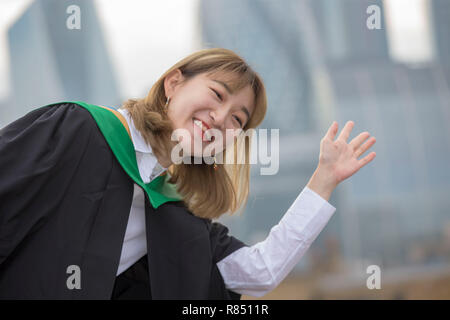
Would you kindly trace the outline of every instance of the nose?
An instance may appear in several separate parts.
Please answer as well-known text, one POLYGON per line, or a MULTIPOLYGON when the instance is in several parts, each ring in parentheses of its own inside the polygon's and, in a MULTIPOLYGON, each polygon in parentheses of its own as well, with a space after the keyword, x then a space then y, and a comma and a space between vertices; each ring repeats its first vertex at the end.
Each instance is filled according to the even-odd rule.
POLYGON ((225 110, 221 111, 217 110, 211 110, 209 114, 215 128, 217 128, 221 130, 223 130, 225 126, 225 124, 227 113, 225 110))

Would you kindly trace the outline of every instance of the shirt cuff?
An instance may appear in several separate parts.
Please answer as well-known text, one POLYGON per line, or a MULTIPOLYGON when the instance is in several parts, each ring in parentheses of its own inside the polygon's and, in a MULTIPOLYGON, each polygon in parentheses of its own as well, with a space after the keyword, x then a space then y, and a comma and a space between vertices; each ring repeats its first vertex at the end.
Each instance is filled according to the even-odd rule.
POLYGON ((217 263, 227 288, 241 294, 260 297, 269 292, 281 282, 293 268, 308 249, 310 245, 316 238, 336 210, 331 204, 306 186, 295 200, 278 224, 272 228, 268 236, 265 240, 250 247, 241 248, 217 263))

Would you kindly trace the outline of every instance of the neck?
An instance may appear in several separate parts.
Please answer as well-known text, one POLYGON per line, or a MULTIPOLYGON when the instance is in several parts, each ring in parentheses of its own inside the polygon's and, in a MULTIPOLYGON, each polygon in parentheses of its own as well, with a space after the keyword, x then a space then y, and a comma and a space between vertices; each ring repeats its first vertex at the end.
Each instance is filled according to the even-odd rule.
POLYGON ((167 151, 163 154, 159 152, 157 152, 157 148, 154 148, 150 143, 150 145, 152 148, 152 150, 159 164, 165 168, 169 168, 173 163, 170 156, 171 153, 170 150, 165 150, 167 151))
MULTIPOLYGON (((159 164, 166 169, 170 167, 173 163, 170 156, 171 155, 171 151, 175 144, 173 141, 169 140, 171 145, 170 149, 169 150, 161 151, 165 153, 158 152, 159 148, 156 148, 152 143, 153 139, 148 138, 148 135, 146 140, 146 138, 143 139, 151 146, 152 151, 156 158, 159 164)), ((131 136, 127 123, 123 117, 118 111, 117 113, 118 115, 124 125, 131 136)), ((132 116, 130 115, 128 110, 126 110, 132 120, 130 121, 133 121, 132 116)), ((138 129, 142 136, 144 137, 144 136, 140 130, 138 129)))
POLYGON ((165 168, 167 168, 171 166, 172 164, 172 160, 171 162, 170 157, 159 156, 155 153, 157 160, 160 164, 162 166, 165 168))

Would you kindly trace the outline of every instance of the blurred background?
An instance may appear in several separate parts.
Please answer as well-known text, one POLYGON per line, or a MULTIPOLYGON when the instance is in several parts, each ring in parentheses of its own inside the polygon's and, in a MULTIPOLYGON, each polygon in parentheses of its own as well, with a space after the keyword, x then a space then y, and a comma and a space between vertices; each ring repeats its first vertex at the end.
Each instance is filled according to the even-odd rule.
POLYGON ((278 287, 261 299, 450 299, 450 31, 450 0, 176 0, 166 1, 110 0, 0 0, 0 128, 35 108, 54 102, 76 100, 118 108, 128 98, 144 97, 163 72, 190 53, 203 48, 222 47, 233 50, 244 58, 265 80, 269 104, 267 116, 260 128, 276 128, 280 130, 280 169, 276 175, 262 176, 256 164, 252 170, 251 193, 243 216, 221 217, 221 222, 229 226, 231 234, 251 245, 263 240, 278 222, 309 180, 318 162, 320 140, 334 119, 339 122, 339 132, 347 120, 354 120, 355 126, 348 141, 361 132, 367 131, 378 140, 372 149, 377 155, 373 161, 335 189, 329 201, 337 209, 334 215, 296 267, 278 287), (381 270, 381 289, 368 289, 366 285, 369 265, 378 265, 381 270), (67 11, 70 5, 78 5, 81 16, 81 29, 68 29, 66 22, 73 11, 67 11), (379 8, 379 28, 369 29, 367 22, 375 11, 368 12, 368 6, 379 8))

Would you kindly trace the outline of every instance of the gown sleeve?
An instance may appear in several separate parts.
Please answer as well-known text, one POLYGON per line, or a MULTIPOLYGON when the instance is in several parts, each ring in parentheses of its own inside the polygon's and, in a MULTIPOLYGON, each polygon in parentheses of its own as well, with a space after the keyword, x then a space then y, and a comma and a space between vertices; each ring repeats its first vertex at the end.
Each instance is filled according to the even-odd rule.
POLYGON ((277 287, 280 283, 296 265, 325 226, 337 209, 311 189, 305 187, 277 225, 272 228, 266 239, 252 246, 245 246, 224 257, 217 264, 225 283, 227 289, 240 294, 244 294, 257 297, 261 297, 277 287))
POLYGON ((229 229, 221 223, 217 222, 212 222, 210 228, 210 236, 211 240, 214 245, 214 254, 213 258, 215 263, 216 263, 237 250, 247 245, 245 243, 231 235, 229 235, 229 229))
POLYGON ((213 222, 209 219, 209 228, 213 262, 213 271, 211 277, 212 286, 210 289, 210 299, 221 299, 240 300, 242 294, 229 290, 227 288, 223 278, 217 266, 217 262, 221 260, 242 248, 247 246, 246 244, 228 233, 228 228, 224 225, 218 222, 213 222))
POLYGON ((73 103, 56 103, 35 109, 0 130, 0 266, 27 237, 40 227, 51 214, 57 210, 58 203, 70 183, 71 177, 87 144, 92 126, 87 120, 87 111, 73 103))

